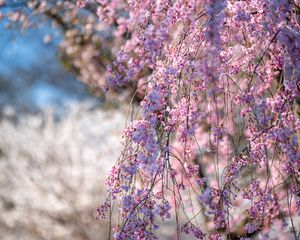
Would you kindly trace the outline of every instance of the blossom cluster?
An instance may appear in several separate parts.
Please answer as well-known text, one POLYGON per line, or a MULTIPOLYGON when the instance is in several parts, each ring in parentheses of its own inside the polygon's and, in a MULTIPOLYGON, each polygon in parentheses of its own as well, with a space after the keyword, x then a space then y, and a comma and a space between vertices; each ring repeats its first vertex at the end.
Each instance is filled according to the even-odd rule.
POLYGON ((120 202, 123 227, 118 226, 116 239, 123 239, 129 234, 133 239, 155 239, 155 219, 159 217, 166 219, 179 213, 182 206, 181 234, 191 234, 198 239, 220 239, 224 237, 246 239, 261 233, 266 236, 271 233, 272 224, 281 221, 290 225, 290 230, 285 232, 289 238, 298 238, 299 230, 294 223, 299 212, 300 170, 299 132, 300 122, 298 109, 300 94, 300 41, 299 2, 283 0, 278 1, 262 0, 239 1, 227 0, 186 1, 182 0, 164 1, 144 1, 134 0, 124 3, 124 9, 116 8, 115 1, 105 1, 105 6, 100 2, 99 7, 102 12, 110 5, 110 9, 114 9, 114 17, 129 37, 125 38, 113 64, 109 69, 111 86, 124 84, 130 81, 142 82, 146 90, 138 111, 132 113, 136 118, 125 130, 124 150, 117 164, 118 174, 109 184, 110 192, 116 192, 113 197, 120 202), (143 229, 143 235, 132 235, 133 229, 143 229), (128 226, 128 222, 136 222, 139 218, 139 225, 128 226), (158 203, 156 197, 158 192, 163 202, 158 203), (120 17, 122 11, 128 13, 120 17))

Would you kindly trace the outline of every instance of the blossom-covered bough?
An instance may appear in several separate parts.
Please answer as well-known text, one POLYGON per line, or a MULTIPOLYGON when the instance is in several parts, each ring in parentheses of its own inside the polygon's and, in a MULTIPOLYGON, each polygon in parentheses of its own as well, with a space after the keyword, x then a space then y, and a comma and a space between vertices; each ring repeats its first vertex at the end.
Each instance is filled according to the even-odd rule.
POLYGON ((182 233, 190 234, 199 239, 243 239, 258 236, 268 239, 273 237, 275 225, 277 237, 283 234, 284 238, 295 239, 299 238, 298 218, 300 213, 299 179, 300 155, 297 133, 300 129, 299 115, 300 79, 300 1, 272 0, 226 1, 222 0, 128 1, 115 0, 109 1, 99 1, 98 12, 101 21, 118 22, 117 32, 121 29, 126 35, 123 44, 115 54, 116 59, 108 68, 110 75, 107 80, 109 86, 123 85, 137 80, 139 88, 146 89, 145 97, 124 131, 124 150, 108 177, 109 199, 98 210, 100 216, 111 210, 111 202, 119 202, 120 220, 114 231, 114 239, 156 239, 155 234, 159 217, 163 220, 175 215, 178 239, 182 233))
MULTIPOLYGON (((130 0, 79 0, 76 7, 90 10, 94 8, 102 28, 110 29, 115 41, 111 42, 113 59, 107 67, 108 76, 105 82, 97 80, 99 74, 85 81, 100 84, 103 90, 129 85, 137 86, 135 94, 145 95, 138 108, 132 108, 131 117, 124 131, 124 150, 107 178, 108 198, 97 210, 99 218, 112 214, 113 206, 119 205, 119 222, 113 229, 113 239, 157 239, 157 231, 162 220, 173 218, 177 226, 177 239, 189 234, 198 239, 247 239, 251 238, 274 239, 299 239, 300 191, 300 153, 299 149, 300 125, 300 1, 296 0, 130 0)), ((76 62, 79 68, 93 73, 95 56, 90 54, 88 58, 76 62), (85 67, 85 60, 92 64, 93 71, 85 67)))

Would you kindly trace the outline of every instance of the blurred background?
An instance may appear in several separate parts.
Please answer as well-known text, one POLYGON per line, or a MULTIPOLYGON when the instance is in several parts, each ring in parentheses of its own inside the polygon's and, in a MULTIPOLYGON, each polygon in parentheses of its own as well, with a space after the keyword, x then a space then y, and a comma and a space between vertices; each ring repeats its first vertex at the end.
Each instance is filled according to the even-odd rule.
MULTIPOLYGON (((108 239, 108 221, 95 219, 95 209, 106 198, 106 190, 104 184, 106 174, 117 159, 121 150, 121 130, 124 126, 128 104, 124 101, 102 99, 94 96, 86 85, 78 81, 75 76, 67 71, 62 61, 58 45, 63 37, 61 31, 52 28, 50 19, 44 18, 42 24, 25 30, 18 27, 8 27, 7 21, 0 21, 0 178, 0 239, 108 239)), ((8 7, 1 11, 9 11, 8 7)))

